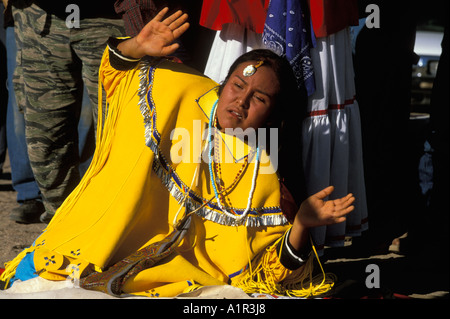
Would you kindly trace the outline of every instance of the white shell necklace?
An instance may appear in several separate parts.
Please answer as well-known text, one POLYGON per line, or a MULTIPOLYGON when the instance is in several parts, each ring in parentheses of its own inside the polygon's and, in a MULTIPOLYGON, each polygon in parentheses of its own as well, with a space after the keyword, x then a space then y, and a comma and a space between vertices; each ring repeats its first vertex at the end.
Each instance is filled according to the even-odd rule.
POLYGON ((214 120, 216 116, 216 113, 218 101, 217 99, 212 108, 210 115, 210 119, 208 127, 208 141, 209 151, 208 155, 209 159, 209 169, 210 177, 214 192, 217 203, 222 212, 232 219, 234 219, 237 224, 240 224, 247 216, 250 210, 251 206, 252 199, 255 191, 256 185, 256 179, 258 174, 260 159, 260 150, 259 145, 257 145, 255 162, 251 188, 249 192, 247 206, 243 213, 239 215, 229 212, 222 204, 219 197, 219 194, 216 187, 216 182, 214 176, 212 165, 213 160, 212 159, 212 128, 214 120))

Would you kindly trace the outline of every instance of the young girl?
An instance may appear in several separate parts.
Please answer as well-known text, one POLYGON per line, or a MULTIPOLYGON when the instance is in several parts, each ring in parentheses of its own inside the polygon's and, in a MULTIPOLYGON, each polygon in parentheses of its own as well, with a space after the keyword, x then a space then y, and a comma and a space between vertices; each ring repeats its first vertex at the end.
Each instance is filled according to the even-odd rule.
POLYGON ((163 9, 135 38, 111 40, 101 62, 100 77, 107 96, 108 112, 105 121, 100 121, 96 152, 90 168, 77 188, 66 200, 41 236, 6 267, 2 280, 26 280, 38 275, 49 280, 80 279, 81 287, 105 292, 117 296, 130 293, 151 296, 173 296, 200 286, 230 284, 251 292, 251 285, 261 291, 280 294, 293 293, 311 269, 309 227, 341 222, 352 209, 354 197, 350 194, 338 200, 325 201, 334 188, 329 187, 306 199, 289 220, 273 158, 277 151, 269 155, 260 136, 254 139, 251 135, 259 128, 272 128, 279 125, 283 107, 292 90, 292 72, 287 61, 266 50, 250 52, 236 61, 222 86, 182 64, 158 57, 168 56, 178 48, 172 42, 188 28, 186 15, 178 12, 164 19, 168 9, 163 9))

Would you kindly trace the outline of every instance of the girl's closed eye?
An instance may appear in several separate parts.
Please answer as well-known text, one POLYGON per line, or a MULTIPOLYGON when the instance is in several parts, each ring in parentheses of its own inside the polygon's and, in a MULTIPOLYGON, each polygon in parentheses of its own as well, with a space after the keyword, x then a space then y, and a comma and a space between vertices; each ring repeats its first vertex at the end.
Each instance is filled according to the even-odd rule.
POLYGON ((265 100, 262 96, 258 95, 254 95, 254 98, 260 102, 263 103, 265 103, 265 100))
POLYGON ((242 89, 243 87, 240 83, 236 82, 234 82, 235 87, 239 88, 237 89, 242 89))

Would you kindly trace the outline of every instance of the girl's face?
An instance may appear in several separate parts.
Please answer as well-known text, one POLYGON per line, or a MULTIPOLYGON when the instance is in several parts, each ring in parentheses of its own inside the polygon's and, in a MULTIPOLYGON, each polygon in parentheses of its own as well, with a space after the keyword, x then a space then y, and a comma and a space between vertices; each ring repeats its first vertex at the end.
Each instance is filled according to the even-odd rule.
POLYGON ((218 102, 217 111, 217 117, 218 123, 221 129, 231 128, 233 129, 240 128, 245 131, 248 128, 258 129, 265 126, 267 120, 275 104, 275 100, 280 88, 278 80, 276 75, 272 68, 263 65, 257 68, 257 71, 252 75, 247 77, 243 75, 244 68, 249 65, 255 65, 258 61, 247 61, 239 65, 231 75, 224 86, 218 102))

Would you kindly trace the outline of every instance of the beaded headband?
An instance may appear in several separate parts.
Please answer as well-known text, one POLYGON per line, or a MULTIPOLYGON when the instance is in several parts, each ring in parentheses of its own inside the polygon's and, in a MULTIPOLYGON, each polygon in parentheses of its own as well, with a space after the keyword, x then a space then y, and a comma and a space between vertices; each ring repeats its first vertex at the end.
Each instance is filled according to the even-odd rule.
POLYGON ((248 77, 254 75, 257 70, 264 62, 263 60, 260 60, 256 63, 258 64, 253 65, 251 64, 245 67, 245 69, 243 71, 243 76, 248 77))

